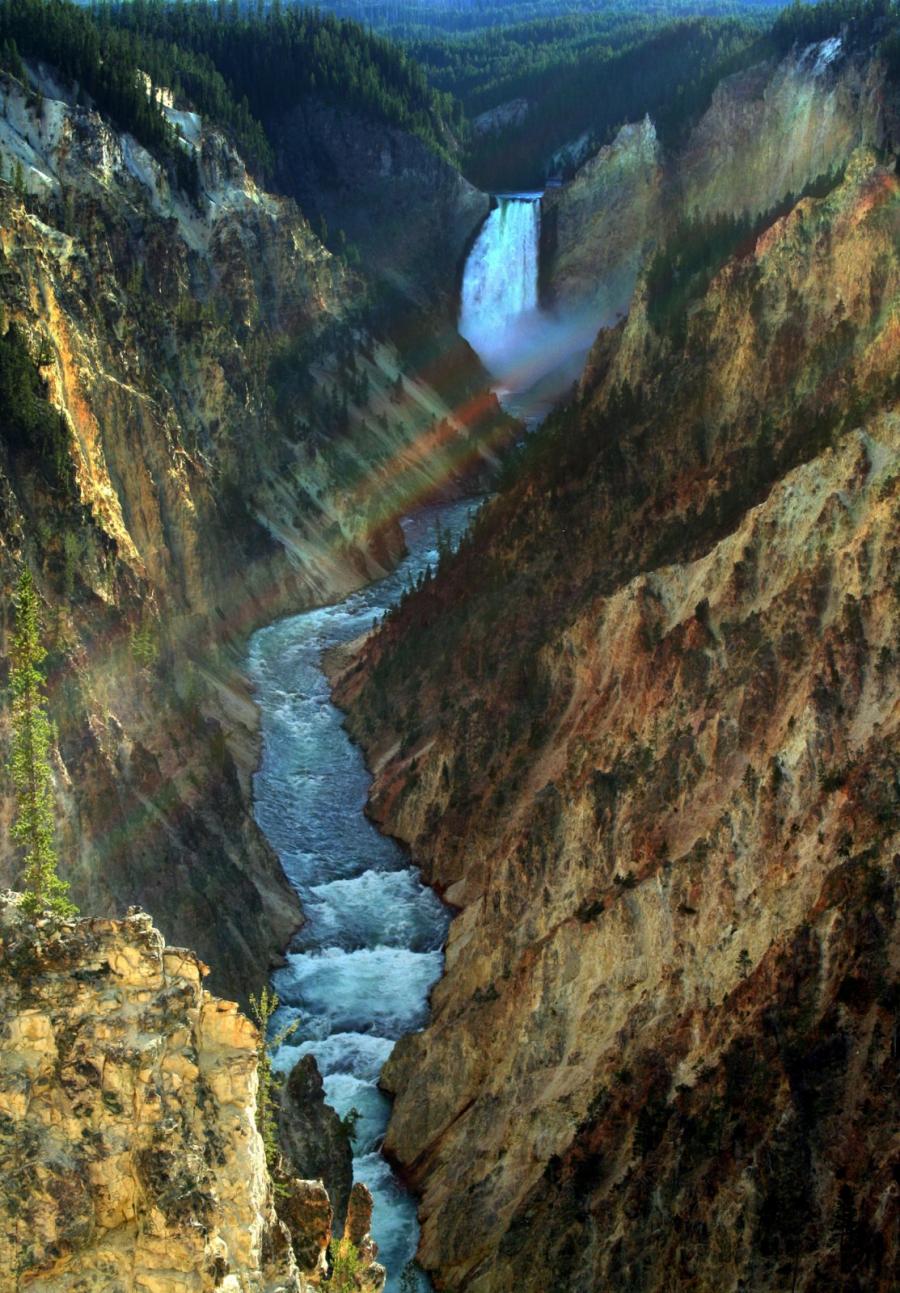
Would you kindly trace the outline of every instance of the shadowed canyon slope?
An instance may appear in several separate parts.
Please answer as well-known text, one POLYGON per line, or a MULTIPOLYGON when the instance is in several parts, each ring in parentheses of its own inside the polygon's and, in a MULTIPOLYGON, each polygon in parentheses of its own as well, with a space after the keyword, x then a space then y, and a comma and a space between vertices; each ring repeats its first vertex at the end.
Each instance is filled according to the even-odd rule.
POLYGON ((888 1163, 896 1053, 897 705, 900 191, 893 166, 860 149, 828 196, 805 199, 741 250, 675 318, 641 286, 628 320, 598 338, 578 398, 529 445, 512 490, 485 509, 469 542, 365 646, 339 679, 338 693, 377 773, 370 808, 458 908, 429 1028, 398 1045, 383 1078, 397 1098, 386 1146, 421 1194, 422 1258, 441 1288, 483 1292, 559 1289, 890 1288, 898 1256, 895 1185, 888 1163))
POLYGON ((437 305, 450 315, 456 279, 468 243, 491 207, 488 196, 470 185, 456 169, 413 135, 362 119, 358 114, 313 100, 299 106, 276 126, 280 179, 285 192, 293 194, 316 227, 323 219, 329 228, 341 229, 362 254, 364 265, 424 307, 433 311, 437 305))
MULTIPOLYGON (((175 115, 200 170, 196 202, 173 190, 164 170, 141 146, 87 109, 72 105, 47 71, 32 74, 42 98, 10 76, 0 81, 6 181, 1 181, 0 338, 8 364, 30 367, 39 397, 64 415, 52 446, 6 431, 0 456, 3 508, 0 578, 9 593, 21 560, 30 561, 48 611, 52 712, 58 728, 57 791, 63 820, 62 851, 75 898, 86 911, 112 913, 136 901, 152 910, 168 937, 193 946, 213 965, 217 986, 237 995, 255 988, 301 918, 296 898, 249 813, 249 780, 257 759, 256 718, 240 668, 248 631, 282 613, 339 595, 389 568, 403 548, 397 517, 428 494, 457 490, 489 470, 506 426, 467 348, 443 349, 422 324, 412 357, 366 328, 363 282, 322 246, 293 202, 262 192, 224 137, 189 112, 175 115)), ((4 832, 2 872, 14 884, 19 869, 4 832)), ((0 813, 8 824, 13 804, 4 792, 0 813)))

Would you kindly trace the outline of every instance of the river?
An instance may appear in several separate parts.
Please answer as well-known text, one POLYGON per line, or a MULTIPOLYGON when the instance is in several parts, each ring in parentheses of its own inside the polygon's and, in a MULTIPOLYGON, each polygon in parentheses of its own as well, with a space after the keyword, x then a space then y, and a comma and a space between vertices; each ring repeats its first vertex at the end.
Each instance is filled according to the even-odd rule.
MULTIPOLYGON (((321 666, 322 651, 363 634, 436 559, 437 522, 455 541, 477 505, 470 501, 420 511, 403 521, 408 555, 393 574, 334 605, 288 618, 255 633, 250 645, 249 668, 261 714, 263 753, 254 788, 256 817, 299 895, 307 921, 272 983, 282 1003, 275 1028, 296 1020, 299 1029, 275 1054, 275 1067, 286 1071, 303 1053, 315 1054, 328 1100, 341 1115, 358 1110, 353 1175, 368 1185, 375 1200, 373 1233, 388 1273, 387 1293, 398 1293, 403 1271, 417 1249, 418 1227, 414 1203, 379 1152, 389 1116, 389 1102, 377 1089, 378 1076, 397 1038, 427 1023, 429 991, 441 973, 449 914, 397 844, 381 835, 363 814, 370 783, 359 749, 348 739, 321 666)), ((459 328, 481 355, 504 405, 533 429, 570 384, 583 357, 572 328, 538 306, 540 193, 499 196, 474 245, 465 268, 459 328)))
POLYGON ((299 895, 307 919, 273 984, 283 1005, 275 1024, 296 1020, 300 1028, 275 1054, 275 1068, 288 1070, 302 1054, 313 1052, 323 1076, 327 1100, 342 1115, 359 1110, 354 1149, 354 1178, 366 1182, 375 1199, 373 1234, 389 1274, 387 1290, 397 1292, 403 1269, 415 1253, 418 1231, 414 1202, 397 1181, 379 1151, 390 1107, 377 1087, 378 1074, 398 1037, 425 1026, 429 990, 440 974, 449 914, 396 843, 380 834, 363 814, 370 781, 360 750, 347 736, 321 666, 322 651, 357 637, 398 600, 407 585, 437 558, 437 523, 456 540, 477 504, 470 500, 419 512, 403 521, 408 555, 391 575, 336 604, 284 619, 255 633, 250 643, 249 666, 261 715, 263 751, 254 787, 256 817, 299 895))

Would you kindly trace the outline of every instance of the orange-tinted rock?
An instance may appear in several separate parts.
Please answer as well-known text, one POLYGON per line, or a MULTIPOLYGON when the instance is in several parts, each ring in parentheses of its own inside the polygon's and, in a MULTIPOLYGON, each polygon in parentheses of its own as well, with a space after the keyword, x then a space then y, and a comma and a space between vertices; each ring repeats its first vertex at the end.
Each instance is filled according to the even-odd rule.
POLYGON ((356 1182, 351 1190, 344 1231, 344 1235, 359 1249, 370 1234, 372 1225, 373 1200, 369 1189, 361 1182, 356 1182))
POLYGON ((625 324, 600 339, 581 399, 534 447, 531 467, 482 515, 471 543, 362 648, 362 667, 345 669, 339 691, 376 774, 370 807, 458 908, 428 1028, 398 1043, 382 1079, 396 1099, 386 1144, 421 1196, 421 1259, 448 1291, 538 1293, 551 1280, 567 1293, 604 1289, 816 1289, 841 1285, 888 1290, 899 1252, 888 1144, 897 1133, 890 1075, 896 985, 898 688, 900 417, 896 406, 900 337, 889 301, 900 300, 900 191, 896 177, 863 150, 828 198, 805 200, 723 268, 674 329, 652 325, 642 292, 625 324))

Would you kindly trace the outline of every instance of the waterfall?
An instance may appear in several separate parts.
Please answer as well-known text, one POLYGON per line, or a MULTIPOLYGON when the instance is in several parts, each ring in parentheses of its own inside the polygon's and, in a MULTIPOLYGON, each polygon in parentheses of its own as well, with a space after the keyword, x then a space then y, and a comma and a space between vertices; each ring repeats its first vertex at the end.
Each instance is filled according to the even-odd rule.
POLYGON ((465 266, 459 329, 495 375, 501 378, 507 367, 513 342, 520 323, 536 314, 538 305, 538 245, 540 221, 540 195, 528 194, 501 197, 482 228, 465 266))
POLYGON ((458 329, 476 351, 494 379, 494 388, 503 407, 533 431, 559 399, 566 396, 579 376, 600 321, 589 312, 563 314, 538 307, 539 246, 541 194, 503 195, 483 226, 465 265, 458 329))

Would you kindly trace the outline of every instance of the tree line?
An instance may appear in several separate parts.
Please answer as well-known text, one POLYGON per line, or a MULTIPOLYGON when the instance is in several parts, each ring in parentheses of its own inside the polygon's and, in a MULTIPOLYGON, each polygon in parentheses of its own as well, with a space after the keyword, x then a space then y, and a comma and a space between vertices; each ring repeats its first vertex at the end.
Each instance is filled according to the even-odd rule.
POLYGON ((572 0, 564 14, 546 0, 501 3, 383 4, 360 0, 334 0, 329 7, 405 37, 403 45, 344 17, 276 0, 97 0, 86 10, 67 0, 0 0, 0 65, 21 75, 21 56, 44 59, 78 87, 80 93, 159 156, 184 192, 197 194, 196 163, 139 73, 174 91, 178 106, 193 107, 229 133, 255 173, 267 179, 273 170, 272 127, 298 103, 313 96, 418 135, 432 148, 459 161, 475 183, 492 190, 540 187, 550 173, 568 174, 577 161, 564 147, 580 139, 586 153, 609 141, 623 122, 651 113, 663 142, 674 143, 705 108, 719 79, 750 63, 843 32, 850 43, 879 40, 890 64, 900 72, 896 9, 890 0, 824 0, 814 5, 795 3, 774 18, 766 0, 654 0, 639 12, 617 0, 601 8, 572 0), (508 122, 497 130, 474 131, 466 124, 478 114, 518 97, 532 105, 524 120, 508 122))
POLYGON ((94 22, 90 14, 66 0, 0 0, 0 57, 5 52, 3 68, 18 76, 22 70, 21 58, 41 60, 52 66, 61 78, 77 87, 79 98, 94 105, 145 146, 165 164, 178 187, 193 195, 198 190, 194 158, 181 146, 176 133, 139 72, 144 69, 139 50, 124 32, 94 22))
POLYGON ((181 140, 148 82, 174 91, 177 106, 195 109, 230 135, 252 169, 263 178, 271 173, 274 157, 268 129, 300 101, 311 96, 349 108, 421 137, 430 147, 447 155, 463 122, 462 109, 452 95, 433 88, 423 70, 404 48, 353 23, 310 9, 259 6, 250 11, 229 0, 168 3, 164 0, 94 0, 89 10, 66 0, 0 0, 0 68, 23 77, 23 58, 50 64, 83 102, 105 114, 121 129, 131 133, 166 166, 177 186, 193 197, 199 192, 195 156, 181 140))
POLYGON ((696 5, 705 12, 690 17, 690 4, 665 3, 636 12, 614 1, 609 7, 459 36, 440 34, 411 41, 410 50, 422 62, 434 84, 459 98, 469 117, 518 97, 532 105, 526 116, 494 130, 469 135, 465 166, 473 181, 494 190, 539 187, 550 174, 569 175, 578 158, 566 157, 566 145, 582 139, 585 154, 610 141, 620 125, 649 113, 664 144, 674 147, 707 107, 717 84, 725 77, 755 63, 840 35, 846 49, 880 49, 895 80, 900 78, 900 11, 892 0, 823 0, 815 5, 796 2, 778 12, 764 4, 696 5))
POLYGON ((742 18, 694 18, 659 25, 647 20, 630 23, 601 42, 587 43, 551 42, 531 66, 503 82, 506 97, 524 97, 534 106, 524 120, 470 140, 468 168, 474 179, 494 188, 540 187, 550 173, 567 174, 565 158, 553 159, 567 145, 583 136, 589 151, 609 142, 622 124, 650 114, 665 142, 675 140, 684 124, 706 104, 717 81, 742 61, 761 38, 758 24, 742 18))
MULTIPOLYGON (((359 24, 303 7, 247 10, 229 0, 175 4, 159 0, 134 0, 130 3, 104 3, 96 3, 91 11, 100 28, 138 37, 162 80, 169 75, 200 108, 220 120, 236 112, 269 128, 299 102, 310 96, 345 107, 417 135, 438 152, 446 152, 454 130, 462 126, 462 110, 453 97, 434 88, 418 64, 402 46, 367 31, 359 24), (222 80, 215 83, 216 101, 205 79, 214 70, 222 80)), ((264 150, 257 145, 253 154, 257 159, 264 150)))

